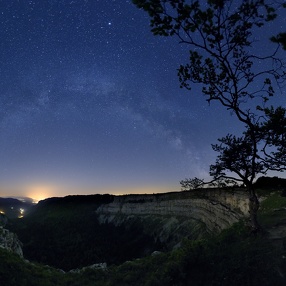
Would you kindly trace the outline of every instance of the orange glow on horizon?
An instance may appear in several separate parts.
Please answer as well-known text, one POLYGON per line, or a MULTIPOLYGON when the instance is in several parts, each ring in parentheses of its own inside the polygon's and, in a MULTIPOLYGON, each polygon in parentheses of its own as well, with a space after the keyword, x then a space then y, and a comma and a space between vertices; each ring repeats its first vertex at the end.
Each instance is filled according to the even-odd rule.
POLYGON ((103 188, 99 189, 90 187, 87 188, 73 187, 68 188, 52 186, 52 185, 37 184, 29 187, 27 193, 28 197, 32 198, 36 202, 48 198, 55 196, 57 197, 59 196, 78 195, 101 194, 109 194, 118 196, 122 195, 133 194, 146 194, 165 193, 174 191, 178 191, 174 187, 170 186, 139 186, 133 187, 127 186, 129 187, 107 188, 103 188))
POLYGON ((180 189, 175 186, 155 186, 145 185, 147 186, 143 186, 129 187, 131 186, 126 187, 110 188, 102 189, 100 193, 106 193, 118 196, 124 195, 135 194, 149 194, 164 193, 180 191, 180 189))
POLYGON ((69 186, 65 184, 61 183, 38 182, 30 183, 26 182, 13 187, 5 187, 5 191, 2 196, 22 196, 32 198, 35 204, 41 200, 53 197, 62 197, 70 195, 79 195, 102 194, 107 194, 119 196, 123 195, 136 194, 149 194, 164 193, 180 191, 177 186, 165 185, 153 185, 145 184, 147 185, 128 186, 124 186, 120 185, 116 186, 101 187, 83 186, 69 186))
POLYGON ((56 188, 55 187, 50 185, 46 185, 36 184, 37 185, 33 185, 26 187, 26 192, 27 196, 33 199, 35 203, 40 202, 38 201, 43 200, 50 197, 54 195, 55 193, 56 188))

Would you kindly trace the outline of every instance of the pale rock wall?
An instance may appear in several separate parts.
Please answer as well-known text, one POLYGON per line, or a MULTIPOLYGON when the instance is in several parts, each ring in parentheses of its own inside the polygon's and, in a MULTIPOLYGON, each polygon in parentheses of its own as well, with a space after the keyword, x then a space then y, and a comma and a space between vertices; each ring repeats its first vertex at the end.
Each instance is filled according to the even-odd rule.
POLYGON ((22 245, 17 236, 17 235, 2 227, 0 227, 0 247, 17 254, 21 257, 23 257, 22 245))
POLYGON ((173 244, 178 243, 183 236, 187 236, 195 239, 203 237, 207 234, 213 233, 217 233, 243 218, 247 217, 249 209, 248 204, 248 197, 246 191, 241 189, 227 190, 202 189, 196 191, 171 193, 148 195, 133 195, 115 196, 113 202, 101 205, 97 210, 98 218, 101 223, 111 223, 118 225, 137 219, 138 223, 143 224, 146 232, 150 233, 162 242, 171 241, 172 239, 173 244))

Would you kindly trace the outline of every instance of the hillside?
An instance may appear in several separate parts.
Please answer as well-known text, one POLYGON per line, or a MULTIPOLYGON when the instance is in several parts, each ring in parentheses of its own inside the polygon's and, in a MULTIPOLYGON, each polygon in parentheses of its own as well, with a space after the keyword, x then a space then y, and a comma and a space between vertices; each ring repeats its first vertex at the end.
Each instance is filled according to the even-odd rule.
POLYGON ((180 245, 184 238, 195 239, 205 238, 219 232, 237 222, 247 214, 247 197, 244 190, 203 190, 205 191, 184 192, 150 195, 136 195, 116 196, 106 195, 72 196, 61 198, 51 198, 40 202, 31 209, 29 213, 20 220, 12 220, 8 226, 10 230, 16 233, 23 244, 24 256, 28 259, 66 270, 85 266, 96 263, 119 264, 127 260, 149 255, 154 251, 163 251, 170 250, 180 245))
POLYGON ((233 217, 238 221, 245 218, 245 203, 241 200, 244 190, 201 190, 197 192, 169 193, 168 194, 125 196, 71 196, 63 198, 53 198, 42 201, 33 207, 28 215, 21 219, 10 220, 7 226, 12 231, 16 232, 23 243, 24 257, 29 260, 56 267, 52 268, 25 262, 13 254, 1 250, 0 277, 7 281, 4 285, 155 285, 285 285, 286 264, 284 258, 286 251, 286 236, 284 232, 274 233, 278 229, 286 225, 286 198, 281 197, 281 191, 260 191, 262 202, 259 217, 269 234, 257 237, 251 236, 243 223, 222 219, 223 215, 233 217), (64 272, 54 268, 60 268, 66 271, 103 262, 107 263, 107 270, 97 270, 88 267, 81 271, 64 272), (205 217, 199 222, 199 213, 212 218, 214 222, 222 221, 221 228, 216 224, 211 233, 205 217), (17 280, 11 273, 19 273, 17 280), (194 232, 194 222, 196 217, 196 229, 194 232), (226 220, 234 226, 226 225, 226 220), (216 214, 222 217, 217 221, 216 214))
POLYGON ((22 214, 29 212, 30 208, 35 204, 33 204, 31 199, 27 198, 24 199, 26 199, 25 201, 17 199, 18 198, 1 198, 0 196, 0 213, 4 213, 8 218, 18 218, 22 216, 24 215, 22 214))
POLYGON ((20 220, 12 220, 8 226, 11 231, 16 232, 23 245, 23 251, 25 258, 65 270, 82 267, 96 263, 108 262, 108 264, 118 264, 130 259, 141 257, 161 247, 156 245, 151 236, 143 233, 139 226, 135 225, 122 226, 117 227, 112 224, 99 224, 95 210, 101 205, 110 202, 114 196, 104 195, 96 195, 94 196, 70 196, 63 198, 51 198, 40 202, 32 208, 29 214, 20 220))

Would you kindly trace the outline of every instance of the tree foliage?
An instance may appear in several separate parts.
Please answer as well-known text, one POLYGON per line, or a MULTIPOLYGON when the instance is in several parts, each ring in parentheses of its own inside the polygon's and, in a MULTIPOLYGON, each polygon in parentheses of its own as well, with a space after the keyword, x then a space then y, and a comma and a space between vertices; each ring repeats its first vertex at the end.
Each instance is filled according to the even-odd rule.
POLYGON ((286 51, 286 33, 279 33, 278 35, 271 38, 272 41, 278 43, 280 43, 286 51))
MULTIPOLYGON (((199 84, 202 88, 202 92, 209 104, 213 102, 218 102, 234 115, 244 125, 244 132, 240 135, 228 134, 222 138, 218 139, 218 143, 212 145, 213 150, 218 153, 216 162, 210 166, 210 175, 216 180, 234 180, 242 182, 248 188, 250 201, 251 216, 254 216, 252 223, 257 226, 256 215, 259 205, 253 185, 254 181, 258 174, 266 174, 268 170, 281 171, 286 170, 286 127, 285 108, 272 106, 269 102, 275 93, 275 88, 279 87, 286 79, 285 64, 278 56, 279 45, 273 45, 273 51, 263 51, 263 54, 257 54, 255 34, 269 22, 275 20, 279 7, 268 4, 264 0, 242 1, 218 0, 209 0, 203 3, 199 1, 173 0, 133 0, 135 4, 149 13, 151 20, 151 30, 155 35, 166 36, 177 36, 180 42, 189 48, 189 62, 179 66, 178 73, 181 87, 191 90, 192 84, 199 84)), ((193 180, 186 180, 181 182, 182 186, 192 186, 193 180)), ((286 36, 281 34, 273 40, 280 42, 286 36)))
POLYGON ((191 190, 199 188, 203 186, 204 184, 204 180, 202 179, 200 179, 196 177, 192 179, 187 179, 183 180, 180 182, 181 186, 182 189, 185 190, 191 190))
MULTIPOLYGON (((281 32, 283 33, 279 33, 278 35, 271 37, 271 40, 274 42, 281 44, 284 50, 286 50, 286 32, 281 32)), ((284 8, 286 8, 286 3, 283 3, 282 6, 284 8)))

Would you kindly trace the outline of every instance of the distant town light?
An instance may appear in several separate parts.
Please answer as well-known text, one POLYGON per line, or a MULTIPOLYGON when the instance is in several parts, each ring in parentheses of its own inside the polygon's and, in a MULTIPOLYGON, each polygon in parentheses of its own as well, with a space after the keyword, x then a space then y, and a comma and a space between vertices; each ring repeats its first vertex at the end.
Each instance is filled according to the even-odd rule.
POLYGON ((19 209, 20 214, 19 214, 18 218, 23 218, 24 216, 24 212, 26 211, 22 208, 19 209))

